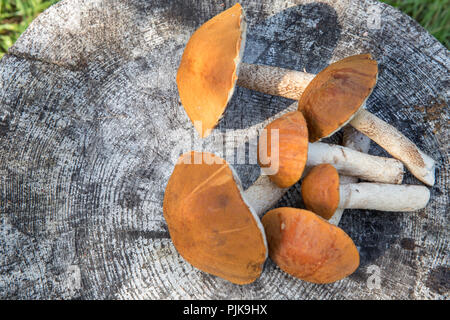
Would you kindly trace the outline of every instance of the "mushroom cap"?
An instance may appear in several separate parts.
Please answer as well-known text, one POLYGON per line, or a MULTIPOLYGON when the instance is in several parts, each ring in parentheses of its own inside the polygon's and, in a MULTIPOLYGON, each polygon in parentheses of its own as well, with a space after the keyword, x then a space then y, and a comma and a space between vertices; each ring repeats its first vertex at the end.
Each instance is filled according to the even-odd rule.
POLYGON ((237 80, 238 67, 245 44, 245 21, 242 6, 238 3, 232 7, 222 12, 206 22, 195 31, 186 45, 179 67, 177 75, 177 84, 181 102, 185 109, 187 114, 201 137, 206 137, 217 124, 224 111, 234 91, 235 84, 237 80))
POLYGON ((359 265, 359 253, 351 238, 340 228, 331 224, 310 211, 293 208, 284 207, 272 210, 265 214, 262 220, 265 229, 269 247, 269 256, 282 270, 297 278, 314 283, 329 283, 337 281, 346 277, 355 271, 359 265))
POLYGON ((240 182, 235 176, 230 166, 222 159, 210 153, 190 152, 180 157, 169 180, 165 193, 163 207, 163 212, 173 244, 182 257, 195 267, 203 271, 220 277, 237 284, 245 284, 253 282, 260 276, 263 264, 267 257, 267 245, 264 230, 259 219, 243 200, 240 182), (202 163, 197 164, 195 159, 200 159, 202 163))
POLYGON ((281 188, 287 188, 295 184, 301 177, 306 164, 308 151, 308 131, 305 119, 301 113, 297 111, 293 111, 284 115, 270 123, 265 129, 259 139, 258 144, 258 163, 263 169, 270 168, 276 172, 267 172, 270 178, 275 184, 281 188), (272 130, 278 130, 278 148, 272 145, 272 136, 276 132, 272 130), (276 153, 272 155, 272 146, 276 153))
POLYGON ((314 142, 323 138, 330 136, 351 120, 358 110, 362 107, 376 85, 378 72, 377 62, 373 60, 371 54, 362 54, 345 58, 330 65, 317 74, 306 88, 299 101, 297 109, 303 113, 307 122, 309 130, 309 141, 314 142))
POLYGON ((335 167, 329 164, 320 164, 311 169, 306 176, 302 179, 301 192, 303 201, 307 209, 312 211, 328 221, 333 215, 338 207, 340 199, 339 187, 340 185, 338 172, 335 167))

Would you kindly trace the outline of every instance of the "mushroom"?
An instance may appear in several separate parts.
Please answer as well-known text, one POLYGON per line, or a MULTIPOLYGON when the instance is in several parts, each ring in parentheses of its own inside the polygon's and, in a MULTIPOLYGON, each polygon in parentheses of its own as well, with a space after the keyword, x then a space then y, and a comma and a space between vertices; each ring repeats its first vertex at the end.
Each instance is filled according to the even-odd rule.
POLYGON ((238 3, 232 7, 222 12, 206 22, 193 33, 184 50, 177 73, 177 85, 181 101, 187 114, 201 137, 206 137, 217 124, 233 94, 236 81, 238 77, 238 69, 245 44, 245 30, 246 26, 241 5, 238 3))
POLYGON ((296 183, 301 177, 305 166, 310 167, 323 163, 330 163, 335 164, 340 173, 352 176, 357 176, 369 181, 388 183, 401 183, 403 178, 403 166, 400 161, 390 158, 376 157, 340 146, 327 144, 319 142, 308 144, 308 131, 305 119, 300 111, 292 111, 284 114, 267 125, 260 136, 258 143, 258 162, 263 170, 278 187, 287 188, 296 183))
MULTIPOLYGON (((299 105, 299 110, 305 110, 305 116, 309 126, 314 127, 315 118, 310 120, 309 113, 317 107, 309 108, 310 102, 322 101, 324 92, 332 93, 327 99, 328 105, 322 103, 318 111, 325 111, 324 117, 336 114, 336 110, 344 108, 355 111, 336 117, 338 127, 333 127, 329 120, 325 121, 326 134, 330 135, 342 125, 348 122, 357 129, 367 135, 394 157, 402 161, 415 177, 429 185, 434 185, 434 160, 425 154, 406 137, 391 126, 362 108, 366 100, 376 83, 378 69, 375 61, 368 55, 358 55, 341 60, 324 69, 316 76, 307 73, 266 66, 247 64, 240 62, 244 51, 246 31, 245 15, 240 4, 237 4, 212 18, 199 27, 190 38, 184 50, 177 74, 177 83, 181 101, 188 115, 201 137, 206 137, 217 124, 233 94, 236 82, 240 86, 270 94, 298 100, 304 91, 308 92, 307 98, 303 98, 299 105), (346 104, 349 99, 352 103, 346 104)), ((311 143, 321 138, 316 135, 323 129, 314 129, 310 139, 311 143)))
POLYGON ((220 277, 237 284, 247 284, 256 280, 261 274, 263 264, 267 257, 267 245, 264 230, 258 217, 245 201, 242 194, 243 191, 239 179, 230 166, 222 159, 210 153, 191 152, 181 155, 168 182, 164 197, 163 212, 173 244, 182 257, 195 267, 203 271, 220 277))
POLYGON ((310 211, 293 208, 283 207, 269 211, 262 219, 267 238, 270 258, 284 271, 297 278, 310 282, 322 284, 334 282, 342 279, 353 273, 358 268, 360 260, 358 250, 350 237, 340 228, 328 222, 310 211))
MULTIPOLYGON (((376 163, 378 163, 380 170, 384 168, 382 164, 384 161, 387 168, 391 165, 386 160, 395 160, 393 159, 377 157, 362 153, 349 149, 345 151, 344 152, 348 159, 343 156, 343 149, 338 149, 345 147, 322 144, 324 148, 320 150, 328 150, 330 154, 323 158, 323 163, 330 163, 326 161, 329 161, 335 166, 340 168, 339 172, 346 174, 349 172, 356 172, 363 171, 367 164, 376 168, 376 163), (359 160, 352 161, 357 158, 359 160)), ((288 188, 281 188, 272 181, 271 176, 267 175, 263 172, 251 186, 244 191, 244 197, 250 205, 259 216, 265 212, 278 202, 281 197, 290 189, 288 188)), ((310 156, 307 161, 304 173, 312 166, 320 164, 315 162, 314 163, 310 162, 310 156)), ((316 146, 317 142, 312 144, 310 144, 309 155, 311 154, 311 146, 316 146)))
POLYGON ((348 125, 342 129, 343 135, 342 142, 343 146, 347 147, 360 152, 367 153, 369 152, 371 140, 365 135, 358 131, 354 128, 348 125))
MULTIPOLYGON (((348 125, 343 128, 343 144, 344 146, 363 153, 368 153, 370 146, 370 139, 365 135, 348 125)), ((328 221, 334 225, 338 225, 341 219, 344 209, 338 208, 333 215, 328 221)), ((351 176, 342 175, 340 178, 340 184, 357 183, 359 179, 357 177, 351 176)))
POLYGON ((270 179, 280 188, 288 188, 297 182, 301 177, 307 161, 308 149, 308 131, 305 119, 301 113, 297 111, 293 111, 285 114, 272 122, 266 126, 258 142, 258 162, 261 168, 265 169, 265 173, 269 175, 270 179), (279 139, 273 139, 272 134, 277 134, 279 139), (279 144, 273 147, 272 143, 279 144))
POLYGON ((341 146, 317 142, 308 144, 307 151, 304 146, 306 137, 303 118, 300 112, 294 111, 285 114, 271 122, 262 133, 258 142, 258 160, 262 169, 262 173, 250 187, 243 192, 246 200, 259 215, 265 212, 279 201, 291 186, 297 182, 311 168, 323 163, 329 163, 334 165, 340 174, 359 177, 365 180, 393 184, 401 184, 403 177, 403 166, 401 162, 395 159, 375 156, 364 153, 341 146), (272 136, 278 128, 279 148, 272 148, 272 136), (265 168, 269 166, 269 172, 265 168), (261 153, 266 155, 261 157, 261 153))
MULTIPOLYGON (((293 91, 297 94, 302 92, 315 75, 299 72, 293 72, 275 67, 252 65, 241 62, 245 47, 246 31, 245 15, 241 5, 237 3, 232 7, 213 17, 198 28, 191 36, 184 49, 177 73, 177 85, 181 102, 188 116, 202 139, 209 135, 218 122, 224 112, 233 94, 237 80, 239 85, 246 87, 246 74, 250 75, 254 71, 261 73, 262 68, 268 76, 265 80, 269 82, 280 83, 284 87, 283 92, 276 92, 272 94, 284 95, 289 94, 285 91, 293 91), (293 79, 288 79, 290 74, 293 79)), ((257 87, 264 91, 271 90, 273 83, 263 88, 261 84, 257 87)))
POLYGON ((387 211, 402 212, 414 211, 424 208, 427 204, 430 198, 430 192, 427 187, 419 185, 400 185, 369 183, 361 183, 339 184, 339 175, 336 169, 330 164, 322 164, 315 167, 306 175, 302 181, 301 192, 304 203, 307 209, 312 211, 324 218, 328 220, 333 216, 337 208, 348 209, 363 209, 387 211))

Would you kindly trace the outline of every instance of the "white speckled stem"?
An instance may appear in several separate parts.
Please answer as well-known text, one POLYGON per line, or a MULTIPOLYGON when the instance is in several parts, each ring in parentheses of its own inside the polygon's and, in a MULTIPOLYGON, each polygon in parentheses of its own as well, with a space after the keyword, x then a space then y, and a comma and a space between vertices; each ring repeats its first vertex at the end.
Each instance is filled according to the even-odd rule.
POLYGON ((344 184, 340 185, 340 197, 339 208, 350 209, 364 209, 385 211, 406 212, 418 210, 424 208, 427 204, 430 198, 430 191, 426 186, 418 185, 397 185, 370 183, 357 183, 353 184, 344 184))
POLYGON ((266 93, 271 95, 282 96, 294 100, 298 100, 305 89, 315 75, 310 73, 263 65, 240 63, 237 85, 243 87, 266 93))
POLYGON ((280 188, 271 181, 267 175, 260 175, 256 181, 248 189, 244 191, 243 195, 246 202, 254 211, 259 217, 262 217, 266 211, 276 204, 281 197, 286 193, 289 188, 280 188))
MULTIPOLYGON (((368 153, 370 148, 370 144, 371 140, 365 135, 348 125, 343 128, 343 142, 342 140, 344 146, 363 153, 368 153)), ((338 208, 333 215, 328 221, 335 225, 339 224, 343 214, 344 209, 338 208)), ((358 178, 351 176, 342 175, 340 178, 340 184, 354 183, 358 183, 358 178)))
POLYGON ((312 167, 324 163, 332 164, 336 168, 340 174, 358 177, 364 180, 375 182, 398 184, 402 182, 404 170, 403 164, 399 161, 395 159, 375 156, 353 150, 342 146, 323 143, 319 142, 309 144, 307 167, 312 167))
POLYGON ((431 186, 435 184, 435 161, 427 155, 422 152, 414 143, 395 128, 364 109, 361 109, 350 122, 352 126, 369 137, 378 144, 395 158, 403 162, 405 165, 414 176, 424 183, 431 186))

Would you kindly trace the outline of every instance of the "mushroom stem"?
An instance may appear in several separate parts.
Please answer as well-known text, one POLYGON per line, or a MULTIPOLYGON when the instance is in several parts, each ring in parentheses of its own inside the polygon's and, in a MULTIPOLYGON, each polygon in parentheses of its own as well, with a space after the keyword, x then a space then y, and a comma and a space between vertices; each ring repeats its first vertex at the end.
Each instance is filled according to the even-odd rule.
MULTIPOLYGON (((415 177, 426 184, 432 186, 435 181, 435 161, 420 150, 414 143, 392 126, 377 117, 366 110, 360 109, 349 123, 378 144, 394 157, 402 161, 415 177)), ((280 96, 294 100, 298 100, 311 80, 314 78, 314 74, 274 67, 241 63, 237 84, 248 89, 259 91, 268 94, 280 96)))
POLYGON ((280 188, 274 183, 270 180, 269 176, 261 174, 258 178, 250 187, 243 192, 243 196, 247 205, 253 209, 256 215, 261 218, 265 212, 275 205, 287 191, 290 188, 280 188))
MULTIPOLYGON (((348 148, 364 153, 368 153, 370 146, 370 139, 365 135, 348 125, 343 128, 343 145, 348 148)), ((338 225, 342 217, 344 209, 338 208, 333 215, 328 221, 333 224, 338 225)), ((358 183, 358 179, 357 177, 342 175, 340 178, 340 184, 358 183)))
POLYGON ((358 131, 352 127, 348 125, 343 128, 343 146, 344 146, 363 153, 368 153, 370 148, 370 144, 371 140, 364 134, 358 131))
POLYGON ((430 198, 430 192, 427 187, 418 185, 397 185, 370 183, 356 183, 352 184, 344 184, 340 185, 340 199, 338 207, 346 209, 364 209, 386 211, 406 212, 418 210, 424 208, 427 204, 430 198))
POLYGON ((412 174, 425 184, 432 186, 435 181, 435 161, 427 155, 422 152, 412 141, 402 134, 395 128, 377 117, 366 110, 362 108, 350 122, 352 126, 370 138, 393 156, 393 157, 402 161, 412 174))
POLYGON ((399 184, 402 182, 404 169, 402 163, 395 159, 375 156, 360 152, 342 146, 329 144, 319 142, 309 143, 307 167, 312 167, 324 163, 332 164, 336 168, 340 174, 359 177, 364 180, 384 183, 399 184))
MULTIPOLYGON (((366 154, 345 147, 318 142, 309 144, 307 167, 313 167, 322 163, 328 163, 333 164, 338 171, 343 174, 361 177, 366 180, 388 183, 401 183, 403 176, 403 164, 397 160, 390 158, 385 158, 366 154)), ((284 194, 289 188, 280 188, 273 183, 267 175, 261 174, 254 184, 244 191, 244 197, 249 206, 253 208, 258 216, 260 216, 274 205, 284 194)))
POLYGON ((268 94, 285 97, 294 100, 298 100, 303 92, 315 75, 310 73, 263 65, 249 64, 241 62, 239 68, 239 72, 237 84, 239 86, 258 91, 268 94))

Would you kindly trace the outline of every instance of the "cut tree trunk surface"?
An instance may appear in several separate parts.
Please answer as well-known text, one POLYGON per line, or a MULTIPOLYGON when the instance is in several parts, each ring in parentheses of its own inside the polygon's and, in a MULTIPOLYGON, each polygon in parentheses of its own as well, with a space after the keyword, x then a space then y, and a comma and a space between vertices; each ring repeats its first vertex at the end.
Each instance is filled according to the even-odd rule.
MULTIPOLYGON (((162 213, 164 190, 180 151, 201 148, 231 158, 239 150, 233 147, 233 140, 244 142, 276 115, 285 110, 293 101, 237 88, 226 113, 212 135, 201 142, 180 103, 175 80, 178 66, 184 47, 192 33, 205 21, 234 4, 230 1, 151 1, 74 0, 59 2, 37 18, 0 62, 0 299, 72 298, 93 299, 372 299, 449 299, 448 148, 448 80, 450 61, 449 51, 413 20, 388 5, 371 1, 242 1, 249 25, 244 61, 316 73, 332 62, 353 54, 370 52, 379 63, 380 73, 378 83, 367 104, 369 110, 397 128, 437 161, 436 180, 428 207, 417 212, 399 213, 347 210, 340 225, 353 239, 361 254, 361 264, 356 272, 344 280, 328 285, 311 284, 286 275, 268 258, 260 278, 250 285, 238 286, 195 269, 181 258, 171 242, 162 213), (227 153, 223 154, 221 137, 227 147, 227 153)), ((260 174, 257 163, 234 165, 246 189, 260 174)), ((299 183, 285 194, 277 206, 301 206, 299 183)), ((388 156, 376 144, 372 143, 370 154, 388 156)), ((403 183, 421 184, 408 173, 403 183)), ((340 132, 326 141, 339 143, 340 132)))

